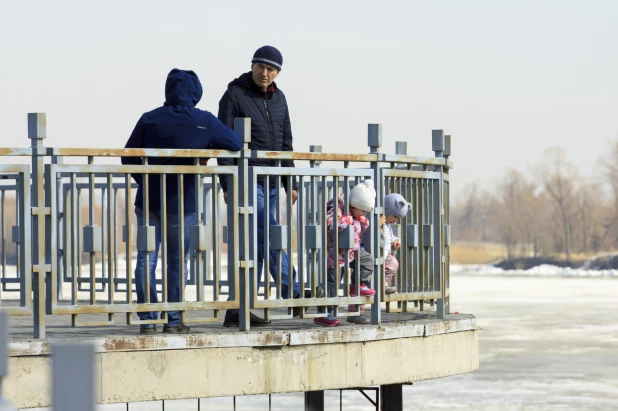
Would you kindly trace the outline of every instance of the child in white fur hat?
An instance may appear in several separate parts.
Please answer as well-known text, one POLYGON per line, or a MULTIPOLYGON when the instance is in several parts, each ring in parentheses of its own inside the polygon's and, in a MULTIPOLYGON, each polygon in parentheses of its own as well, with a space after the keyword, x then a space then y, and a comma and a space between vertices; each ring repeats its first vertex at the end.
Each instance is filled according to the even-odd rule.
MULTIPOLYGON (((328 287, 327 291, 328 297, 335 297, 337 293, 336 274, 335 270, 339 269, 342 280, 346 274, 345 265, 345 257, 347 252, 350 265, 354 270, 352 263, 355 258, 355 251, 360 250, 361 236, 369 226, 369 221, 365 215, 374 208, 376 194, 372 180, 367 180, 357 185, 351 190, 349 198, 349 210, 344 211, 344 197, 340 194, 336 205, 332 200, 327 203, 327 215, 328 237, 327 241, 328 261, 328 287), (341 232, 351 225, 354 229, 354 247, 350 249, 339 249, 335 253, 334 246, 334 228, 337 227, 337 232, 341 232), (337 265, 335 261, 335 255, 337 255, 337 265)), ((373 266, 368 270, 361 266, 360 279, 361 285, 351 284, 350 289, 350 295, 358 295, 367 296, 374 295, 376 291, 369 287, 373 266)), ((334 307, 328 307, 328 316, 315 318, 313 322, 319 325, 332 327, 340 325, 340 321, 333 317, 334 307)), ((351 317, 354 323, 365 324, 371 322, 362 316, 351 317)), ((324 308, 320 307, 318 311, 323 312, 324 308)), ((354 282, 356 276, 353 273, 352 278, 354 282)))
POLYGON ((391 285, 392 280, 398 269, 399 264, 393 252, 400 248, 401 242, 399 238, 395 236, 390 225, 397 222, 407 214, 411 206, 401 194, 393 193, 384 197, 384 215, 380 218, 381 232, 381 238, 383 245, 385 258, 384 262, 385 266, 385 294, 392 294, 397 292, 397 288, 391 285))

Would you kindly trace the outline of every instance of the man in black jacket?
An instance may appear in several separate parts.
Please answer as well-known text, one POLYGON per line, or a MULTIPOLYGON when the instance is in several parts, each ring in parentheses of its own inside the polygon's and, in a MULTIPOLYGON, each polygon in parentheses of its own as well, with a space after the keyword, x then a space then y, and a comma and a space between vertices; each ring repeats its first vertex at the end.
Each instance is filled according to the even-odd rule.
MULTIPOLYGON (((234 117, 251 117, 251 141, 248 146, 252 150, 275 151, 293 151, 290 117, 286 99, 283 93, 274 82, 282 67, 282 55, 275 47, 263 46, 256 51, 252 60, 251 71, 243 74, 230 83, 219 104, 218 118, 229 127, 233 127, 234 117)), ((277 185, 273 177, 269 181, 261 175, 258 179, 257 194, 257 217, 258 231, 257 235, 258 245, 257 267, 258 285, 261 280, 264 255, 264 228, 266 219, 265 196, 269 196, 269 225, 277 225, 275 214, 277 185)), ((282 256, 282 280, 280 284, 284 298, 289 298, 289 270, 287 256, 283 251, 282 256)), ((296 180, 283 177, 282 182, 286 191, 291 190, 292 203, 295 203, 298 197, 296 180)), ((227 310, 223 326, 230 327, 239 326, 238 310, 227 310)), ((273 278, 277 279, 277 250, 270 250, 269 261, 270 272, 273 278)), ((275 160, 249 159, 249 166, 275 166, 275 160)), ((251 313, 250 325, 265 325, 270 323, 251 313)), ((300 284, 293 282, 293 297, 300 297, 300 284)), ((224 177, 221 182, 224 193, 224 199, 227 204, 227 181, 224 177)), ((232 159, 217 159, 220 165, 234 164, 232 159)), ((282 167, 294 167, 293 160, 283 160, 282 167)), ((296 271, 292 268, 294 272, 293 276, 296 280, 296 271)))

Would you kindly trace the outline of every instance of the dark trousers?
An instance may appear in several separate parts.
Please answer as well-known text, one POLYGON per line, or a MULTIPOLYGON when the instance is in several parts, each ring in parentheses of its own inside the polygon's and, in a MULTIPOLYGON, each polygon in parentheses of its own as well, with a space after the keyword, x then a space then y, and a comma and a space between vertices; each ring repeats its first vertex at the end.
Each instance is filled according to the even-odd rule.
MULTIPOLYGON (((360 270, 359 275, 361 284, 370 287, 372 273, 373 275, 374 263, 373 256, 365 250, 360 250, 360 257, 359 262, 360 270)), ((327 274, 327 297, 335 297, 337 293, 336 274, 335 270, 339 270, 340 281, 343 281, 346 273, 346 267, 329 267, 327 274)), ((351 268, 351 281, 352 285, 356 285, 356 261, 350 261, 351 268)), ((324 306, 318 307, 318 312, 322 313, 326 311, 324 306)), ((331 314, 334 313, 334 306, 328 306, 328 310, 331 314)))

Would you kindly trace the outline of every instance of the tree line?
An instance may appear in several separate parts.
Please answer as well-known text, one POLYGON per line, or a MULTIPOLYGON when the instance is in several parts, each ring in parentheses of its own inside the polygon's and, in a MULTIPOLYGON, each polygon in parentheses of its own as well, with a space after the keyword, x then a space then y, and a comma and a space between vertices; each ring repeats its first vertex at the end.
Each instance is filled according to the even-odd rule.
POLYGON ((551 148, 546 150, 540 161, 524 171, 513 169, 506 170, 497 183, 487 190, 477 182, 466 185, 453 202, 451 209, 452 232, 454 241, 500 242, 505 248, 508 259, 519 257, 538 257, 563 254, 569 262, 575 253, 592 254, 618 249, 618 139, 610 144, 606 153, 600 159, 591 176, 586 176, 567 157, 563 148, 551 148))

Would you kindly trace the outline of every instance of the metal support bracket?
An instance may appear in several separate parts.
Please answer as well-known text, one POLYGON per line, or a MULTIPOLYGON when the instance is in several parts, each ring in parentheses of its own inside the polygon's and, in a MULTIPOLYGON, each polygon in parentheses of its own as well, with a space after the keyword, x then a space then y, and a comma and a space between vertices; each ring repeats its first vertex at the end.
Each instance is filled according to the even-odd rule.
POLYGON ((248 207, 239 207, 238 209, 238 213, 241 214, 246 215, 253 214, 254 212, 254 207, 246 206, 248 207))

